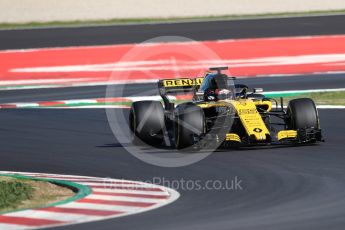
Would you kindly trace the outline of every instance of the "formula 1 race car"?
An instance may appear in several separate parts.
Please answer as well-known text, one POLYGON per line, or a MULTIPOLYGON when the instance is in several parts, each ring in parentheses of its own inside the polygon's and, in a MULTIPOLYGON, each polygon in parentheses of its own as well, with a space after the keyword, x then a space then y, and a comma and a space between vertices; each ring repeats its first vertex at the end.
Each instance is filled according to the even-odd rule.
POLYGON ((155 101, 137 101, 132 104, 129 116, 129 123, 134 143, 145 143, 153 146, 158 145, 164 145, 180 149, 190 148, 194 149, 239 146, 245 146, 279 144, 294 144, 313 143, 322 141, 318 112, 314 103, 311 99, 307 98, 292 99, 285 110, 283 106, 283 98, 280 99, 280 103, 276 100, 266 97, 262 94, 263 90, 259 88, 254 89, 250 93, 248 86, 234 83, 235 79, 221 72, 228 67, 216 67, 207 72, 203 78, 189 78, 160 80, 158 84, 159 92, 163 102, 155 101), (171 99, 185 99, 182 103, 176 105, 171 99))

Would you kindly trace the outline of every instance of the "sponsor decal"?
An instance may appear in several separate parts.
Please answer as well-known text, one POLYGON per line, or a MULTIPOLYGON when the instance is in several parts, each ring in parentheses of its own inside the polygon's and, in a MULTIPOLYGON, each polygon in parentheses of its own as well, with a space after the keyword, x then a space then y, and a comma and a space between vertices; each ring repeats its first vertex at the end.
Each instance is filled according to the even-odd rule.
POLYGON ((256 128, 252 130, 257 133, 261 133, 263 130, 260 128, 256 128))
POLYGON ((199 78, 193 79, 186 78, 184 79, 175 79, 163 80, 163 86, 166 87, 182 87, 186 86, 201 85, 203 78, 199 78))

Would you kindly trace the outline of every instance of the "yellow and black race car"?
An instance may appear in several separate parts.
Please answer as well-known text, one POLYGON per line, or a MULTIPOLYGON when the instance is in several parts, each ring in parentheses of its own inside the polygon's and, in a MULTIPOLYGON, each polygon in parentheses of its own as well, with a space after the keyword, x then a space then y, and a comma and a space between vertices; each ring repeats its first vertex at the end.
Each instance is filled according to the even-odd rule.
POLYGON ((155 101, 138 101, 133 103, 130 110, 129 121, 134 143, 145 143, 151 145, 165 145, 181 149, 195 149, 240 146, 266 145, 273 144, 299 144, 320 142, 322 138, 317 108, 310 98, 302 98, 291 100, 285 110, 283 106, 283 98, 279 102, 273 99, 264 97, 262 89, 257 88, 250 92, 248 86, 241 84, 235 84, 235 79, 221 72, 228 67, 216 67, 209 70, 203 78, 189 78, 160 80, 158 84, 159 92, 163 102, 155 101), (182 103, 176 105, 172 99, 185 99, 182 103))

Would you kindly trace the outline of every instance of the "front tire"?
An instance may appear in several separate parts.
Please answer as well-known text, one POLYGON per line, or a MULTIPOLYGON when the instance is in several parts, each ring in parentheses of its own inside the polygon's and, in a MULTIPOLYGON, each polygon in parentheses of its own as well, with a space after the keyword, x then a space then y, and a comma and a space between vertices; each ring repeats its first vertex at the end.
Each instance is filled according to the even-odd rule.
POLYGON ((165 127, 165 122, 164 111, 163 107, 161 103, 157 101, 138 101, 133 103, 130 110, 129 119, 129 123, 133 136, 133 143, 137 145, 144 143, 151 145, 157 145, 162 144, 165 127))
POLYGON ((200 107, 195 105, 191 103, 186 103, 188 104, 183 104, 178 107, 177 110, 175 126, 175 143, 177 149, 184 149, 193 146, 195 143, 195 138, 203 134, 205 129, 205 116, 203 111, 200 107))
POLYGON ((319 129, 319 119, 317 110, 315 104, 313 100, 309 98, 298 98, 300 99, 295 99, 290 101, 288 105, 287 111, 288 119, 288 129, 298 130, 299 129, 308 129, 310 128, 319 129))

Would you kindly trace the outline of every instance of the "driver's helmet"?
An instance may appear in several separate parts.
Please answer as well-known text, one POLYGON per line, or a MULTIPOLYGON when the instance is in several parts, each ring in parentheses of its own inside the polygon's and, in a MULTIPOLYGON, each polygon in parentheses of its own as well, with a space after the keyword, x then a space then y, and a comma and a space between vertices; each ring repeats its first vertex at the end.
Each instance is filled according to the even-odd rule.
POLYGON ((219 100, 232 99, 233 95, 232 91, 231 86, 229 83, 229 79, 227 75, 223 74, 216 74, 210 73, 212 74, 207 74, 204 79, 200 88, 200 89, 204 94, 204 100, 207 101, 215 101, 219 100))

